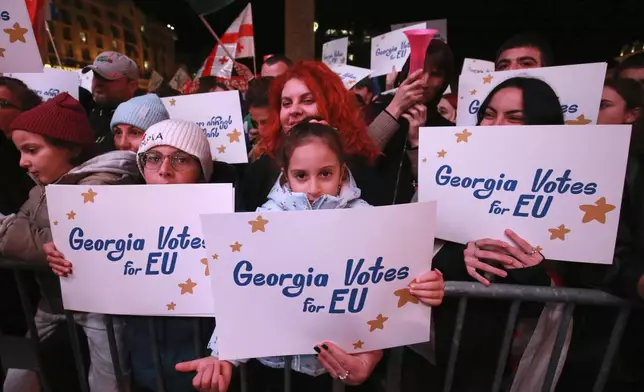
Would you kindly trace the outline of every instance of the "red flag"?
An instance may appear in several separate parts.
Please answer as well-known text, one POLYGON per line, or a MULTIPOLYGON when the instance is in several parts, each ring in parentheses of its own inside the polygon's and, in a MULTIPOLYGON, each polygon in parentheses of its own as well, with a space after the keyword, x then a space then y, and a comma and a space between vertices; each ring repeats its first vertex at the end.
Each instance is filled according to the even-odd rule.
POLYGON ((44 24, 46 22, 47 11, 49 4, 49 0, 25 0, 30 19, 35 36, 36 40, 39 42, 43 34, 44 24))

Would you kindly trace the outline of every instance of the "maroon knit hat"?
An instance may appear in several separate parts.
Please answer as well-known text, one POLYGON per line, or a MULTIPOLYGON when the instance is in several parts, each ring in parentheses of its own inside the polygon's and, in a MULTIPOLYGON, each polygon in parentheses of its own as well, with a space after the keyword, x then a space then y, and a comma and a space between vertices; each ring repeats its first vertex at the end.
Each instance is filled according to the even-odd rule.
POLYGON ((64 92, 30 110, 19 115, 11 124, 11 130, 22 130, 51 138, 78 144, 85 147, 94 147, 94 139, 89 120, 83 107, 79 102, 67 93, 64 92))

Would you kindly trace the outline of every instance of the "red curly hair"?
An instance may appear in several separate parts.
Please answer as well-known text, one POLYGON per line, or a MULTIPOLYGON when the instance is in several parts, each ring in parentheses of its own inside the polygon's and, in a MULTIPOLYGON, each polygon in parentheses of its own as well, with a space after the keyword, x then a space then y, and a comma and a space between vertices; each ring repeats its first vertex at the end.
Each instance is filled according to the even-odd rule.
POLYGON ((254 151, 254 155, 258 157, 264 154, 274 157, 280 145, 283 133, 279 116, 281 108, 282 92, 285 85, 288 81, 295 78, 303 81, 311 91, 317 103, 318 115, 324 119, 339 132, 347 154, 364 156, 372 162, 380 153, 378 148, 367 133, 367 127, 362 117, 358 102, 353 93, 347 90, 339 76, 322 63, 308 60, 298 62, 273 81, 269 94, 269 101, 270 115, 266 126, 254 151))

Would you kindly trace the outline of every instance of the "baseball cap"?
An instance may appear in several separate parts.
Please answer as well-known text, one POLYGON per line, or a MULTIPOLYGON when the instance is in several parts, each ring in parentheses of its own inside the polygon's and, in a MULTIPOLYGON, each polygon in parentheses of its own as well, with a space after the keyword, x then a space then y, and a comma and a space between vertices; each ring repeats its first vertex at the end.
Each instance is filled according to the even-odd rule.
POLYGON ((116 80, 125 77, 135 80, 138 80, 139 76, 139 68, 133 60, 121 53, 112 51, 107 51, 99 54, 92 65, 87 66, 81 71, 84 73, 91 71, 98 73, 102 77, 109 80, 116 80))

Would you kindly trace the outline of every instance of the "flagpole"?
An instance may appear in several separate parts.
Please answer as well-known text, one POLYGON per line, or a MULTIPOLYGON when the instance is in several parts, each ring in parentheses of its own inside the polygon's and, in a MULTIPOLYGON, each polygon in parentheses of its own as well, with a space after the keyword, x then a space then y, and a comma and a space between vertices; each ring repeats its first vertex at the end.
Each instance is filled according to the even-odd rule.
POLYGON ((48 25, 48 21, 46 19, 45 21, 45 29, 48 35, 58 62, 59 66, 62 67, 62 63, 58 52, 52 35, 48 25))
POLYGON ((253 67, 254 77, 257 77, 257 73, 256 60, 256 56, 254 52, 253 54, 253 67))
POLYGON ((218 36, 209 24, 203 15, 199 15, 199 17, 203 23, 216 40, 220 46, 228 56, 233 62, 236 62, 234 56, 232 56, 226 47, 222 42, 218 36))

